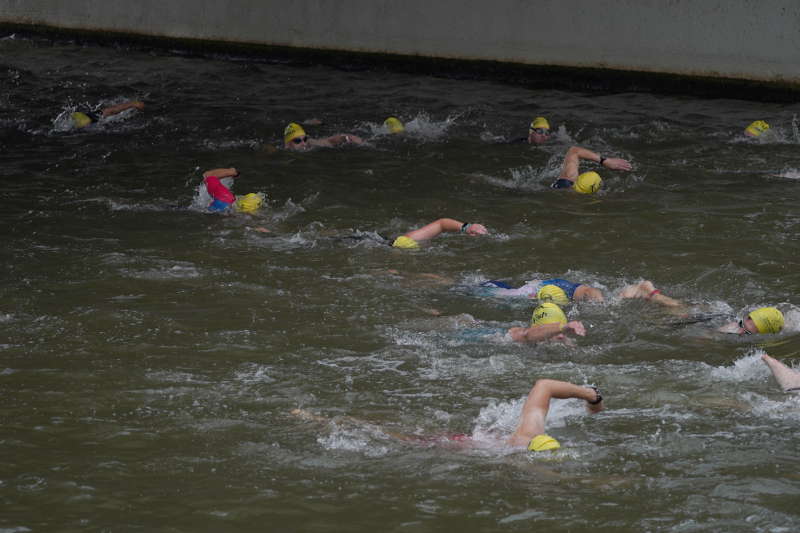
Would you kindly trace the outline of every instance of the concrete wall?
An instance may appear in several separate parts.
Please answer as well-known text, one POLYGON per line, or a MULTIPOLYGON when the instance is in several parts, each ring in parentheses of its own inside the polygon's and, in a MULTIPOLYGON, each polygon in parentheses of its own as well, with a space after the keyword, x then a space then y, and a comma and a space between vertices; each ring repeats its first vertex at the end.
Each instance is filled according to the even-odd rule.
POLYGON ((528 64, 602 68, 735 78, 800 84, 800 2, 793 0, 324 0, 0 0, 0 22, 43 25, 69 29, 120 32, 177 38, 203 39, 298 47, 465 59, 492 60, 528 64))

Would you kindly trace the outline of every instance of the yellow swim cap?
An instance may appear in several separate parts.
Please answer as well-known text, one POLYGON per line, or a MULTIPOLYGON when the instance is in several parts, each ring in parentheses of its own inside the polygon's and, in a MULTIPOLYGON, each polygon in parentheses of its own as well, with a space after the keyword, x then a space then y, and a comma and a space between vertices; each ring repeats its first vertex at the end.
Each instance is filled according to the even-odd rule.
POLYGON ((285 127, 284 134, 284 142, 287 143, 291 142, 295 138, 307 135, 302 126, 296 123, 292 122, 285 127))
POLYGON ((92 119, 86 114, 81 112, 75 112, 70 115, 77 128, 82 128, 87 126, 92 123, 92 119))
POLYGON ((749 317, 752 319, 759 333, 770 333, 772 334, 779 333, 782 329, 784 325, 784 316, 776 307, 764 307, 755 310, 749 313, 749 317))
POLYGON ((598 191, 602 185, 602 180, 597 172, 590 171, 579 175, 573 187, 574 190, 582 194, 592 194, 598 191))
POLYGON ((403 124, 400 120, 395 117, 388 117, 384 122, 384 126, 388 129, 389 133, 395 134, 396 133, 402 133, 405 129, 403 124))
POLYGON ((546 118, 542 117, 537 117, 530 123, 530 130, 540 128, 549 130, 550 126, 546 118))
POLYGON ((769 124, 762 120, 758 120, 753 122, 745 129, 745 133, 750 136, 755 137, 759 136, 765 132, 770 128, 769 124))
POLYGON ((235 204, 235 209, 240 212, 249 213, 254 213, 262 206, 264 199, 260 194, 252 193, 237 198, 235 204))
POLYGON ((552 302, 562 306, 571 303, 565 291, 556 285, 548 284, 540 288, 537 294, 537 297, 540 302, 552 302))
POLYGON ((419 247, 418 242, 406 236, 400 236, 395 239, 392 246, 403 249, 418 249, 419 247))
POLYGON ((528 450, 536 452, 552 450, 560 449, 560 444, 557 440, 550 436, 545 434, 541 434, 532 438, 528 446, 528 450))
POLYGON ((536 307, 532 313, 531 326, 544 325, 554 323, 566 324, 567 320, 566 316, 559 306, 551 302, 545 302, 536 307))

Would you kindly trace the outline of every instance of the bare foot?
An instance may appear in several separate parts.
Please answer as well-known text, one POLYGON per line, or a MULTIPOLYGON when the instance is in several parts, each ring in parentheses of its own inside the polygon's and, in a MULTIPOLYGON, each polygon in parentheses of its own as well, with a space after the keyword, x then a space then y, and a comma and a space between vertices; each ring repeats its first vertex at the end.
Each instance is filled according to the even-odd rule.
POLYGON ((772 372, 773 376, 784 391, 788 391, 790 389, 800 388, 800 372, 795 371, 790 368, 781 362, 773 358, 767 354, 763 354, 762 359, 772 372))
POLYGON ((637 284, 630 285, 622 289, 620 293, 620 298, 646 298, 656 289, 651 281, 645 280, 637 284))
POLYGON ((263 227, 252 227, 254 228, 250 228, 254 231, 262 233, 271 233, 271 231, 263 227))

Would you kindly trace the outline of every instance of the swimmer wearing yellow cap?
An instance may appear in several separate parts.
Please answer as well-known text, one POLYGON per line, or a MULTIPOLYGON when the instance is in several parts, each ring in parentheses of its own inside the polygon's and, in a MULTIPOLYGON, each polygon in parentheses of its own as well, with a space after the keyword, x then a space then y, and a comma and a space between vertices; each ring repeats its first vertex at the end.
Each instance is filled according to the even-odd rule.
POLYGON ((472 236, 489 234, 487 230, 482 224, 466 223, 453 219, 445 218, 441 218, 422 227, 411 231, 395 239, 392 244, 393 247, 403 249, 419 249, 419 241, 426 241, 435 237, 444 232, 458 232, 472 236))
POLYGON ((764 307, 753 310, 737 323, 738 329, 737 334, 741 335, 764 334, 776 334, 781 332, 785 323, 784 317, 780 310, 774 307, 764 307))
POLYGON ((572 145, 567 151, 559 177, 550 187, 556 189, 563 189, 568 188, 582 194, 592 194, 598 191, 602 186, 602 180, 599 174, 593 171, 585 172, 579 175, 579 166, 581 160, 593 161, 610 170, 630 171, 633 167, 628 161, 618 158, 607 158, 587 149, 572 145))
POLYGON ((603 398, 598 388, 591 386, 582 386, 563 381, 548 379, 538 379, 530 391, 524 404, 518 425, 508 441, 508 445, 524 447, 533 452, 542 452, 558 450, 561 446, 558 441, 545 433, 545 425, 552 399, 579 399, 585 401, 587 409, 590 414, 596 414, 604 409, 603 398))
POLYGON ((292 122, 287 125, 284 130, 284 149, 292 151, 305 151, 312 148, 323 147, 334 147, 347 144, 358 145, 363 144, 363 139, 356 135, 352 134, 338 134, 328 137, 315 139, 308 136, 302 126, 298 123, 292 122))
MULTIPOLYGON (((718 332, 742 335, 765 334, 776 334, 781 332, 784 326, 785 320, 781 311, 774 307, 761 307, 750 312, 740 320, 730 322, 718 328, 718 332)), ((656 289, 651 281, 646 280, 627 286, 620 291, 620 299, 636 298, 647 300, 668 307, 685 307, 685 304, 662 293, 661 289, 656 289)), ((702 321, 693 319, 690 323, 702 321)))
MULTIPOLYGON (((576 399, 585 401, 588 414, 597 414, 605 409, 601 392, 597 387, 576 385, 568 382, 550 379, 538 379, 530 390, 524 403, 517 427, 511 436, 507 439, 506 444, 510 446, 525 449, 531 452, 552 452, 561 448, 561 444, 553 437, 545 433, 546 420, 553 399, 565 400, 576 399)), ((428 436, 400 433, 393 429, 381 429, 381 432, 388 437, 412 444, 417 443, 427 447, 436 444, 450 448, 455 447, 461 448, 472 445, 474 437, 464 434, 451 434, 428 436)), ((302 421, 327 424, 331 419, 311 413, 308 409, 294 408, 288 412, 302 421)), ((353 425, 375 427, 375 424, 354 418, 337 416, 337 420, 353 425)))
POLYGON ((211 202, 208 206, 208 210, 212 212, 228 213, 232 210, 240 213, 253 214, 257 212, 262 206, 264 202, 264 196, 260 193, 251 193, 238 197, 233 194, 231 190, 220 181, 225 178, 235 178, 239 176, 239 171, 235 168, 230 168, 220 168, 208 170, 203 173, 204 183, 206 191, 211 198, 211 202))
POLYGON ((70 117, 75 128, 81 129, 99 121, 100 119, 118 114, 129 109, 143 110, 145 106, 141 101, 130 101, 107 107, 102 109, 99 114, 88 110, 72 112, 70 117))
POLYGON ((403 133, 405 131, 405 127, 403 123, 397 118, 392 116, 387 118, 384 122, 384 127, 388 133, 393 134, 403 133))
POLYGON ((550 129, 550 125, 546 118, 542 117, 535 117, 530 124, 527 140, 528 144, 544 144, 549 138, 551 133, 550 129))
POLYGON ((544 302, 552 302, 564 307, 573 301, 595 301, 600 302, 604 301, 604 296, 600 289, 585 284, 575 283, 559 278, 552 278, 543 280, 530 280, 520 287, 514 288, 499 280, 488 280, 481 283, 481 287, 489 290, 491 296, 502 297, 526 297, 544 302))
POLYGON ((758 137, 767 132, 770 128, 769 124, 762 120, 757 120, 748 125, 744 132, 746 136, 753 137, 758 137))
POLYGON ((553 302, 543 302, 533 310, 530 327, 512 327, 507 332, 515 342, 539 342, 547 340, 565 340, 567 335, 586 336, 585 326, 579 321, 569 321, 561 308, 553 302))

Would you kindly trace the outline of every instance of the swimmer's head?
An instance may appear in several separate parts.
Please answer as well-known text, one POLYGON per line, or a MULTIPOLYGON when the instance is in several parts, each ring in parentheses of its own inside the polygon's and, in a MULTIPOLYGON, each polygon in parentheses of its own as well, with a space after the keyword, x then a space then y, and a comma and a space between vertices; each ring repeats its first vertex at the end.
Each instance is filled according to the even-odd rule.
POLYGON ((301 125, 293 122, 287 125, 284 131, 284 147, 292 149, 304 149, 307 147, 308 137, 306 133, 301 125))
POLYGON ((565 291, 556 285, 549 284, 541 287, 537 293, 537 299, 541 302, 551 302, 561 306, 568 305, 570 301, 565 291))
POLYGON ((748 316, 754 323, 758 333, 765 334, 774 334, 778 333, 783 329, 785 321, 782 313, 776 307, 763 307, 750 312, 748 316))
POLYGON ((539 129, 550 130, 550 125, 546 118, 542 117, 537 117, 530 123, 530 130, 539 129))
POLYGON ((394 117, 389 117, 384 121, 384 125, 388 132, 392 134, 400 133, 404 132, 405 128, 402 122, 398 118, 394 117))
POLYGON ((542 117, 537 117, 530 123, 529 129, 528 142, 532 144, 542 144, 548 140, 550 133, 550 125, 546 118, 542 117))
POLYGON ((550 302, 545 302, 536 307, 532 313, 531 322, 531 326, 537 326, 555 323, 563 325, 567 324, 567 320, 566 316, 560 307, 554 303, 550 302))
POLYGON ((255 193, 251 193, 237 198, 235 204, 235 209, 240 212, 251 214, 257 212, 259 208, 263 205, 264 200, 262 195, 255 193))
POLYGON ((573 189, 577 192, 583 194, 592 194, 598 191, 602 186, 602 180, 598 173, 593 171, 589 171, 579 175, 575 182, 573 189))
POLYGON ((528 446, 528 451, 538 452, 556 450, 560 448, 560 444, 557 440, 550 436, 545 434, 541 434, 532 438, 528 446))
POLYGON ((87 114, 80 112, 75 112, 71 114, 73 122, 77 128, 83 128, 89 125, 93 122, 91 118, 87 114))
POLYGON ((769 124, 762 120, 758 120, 751 123, 745 130, 745 135, 752 137, 758 137, 764 133, 770 128, 769 124))
POLYGON ((417 241, 406 236, 398 236, 395 240, 391 246, 402 249, 418 249, 419 245, 417 241))

